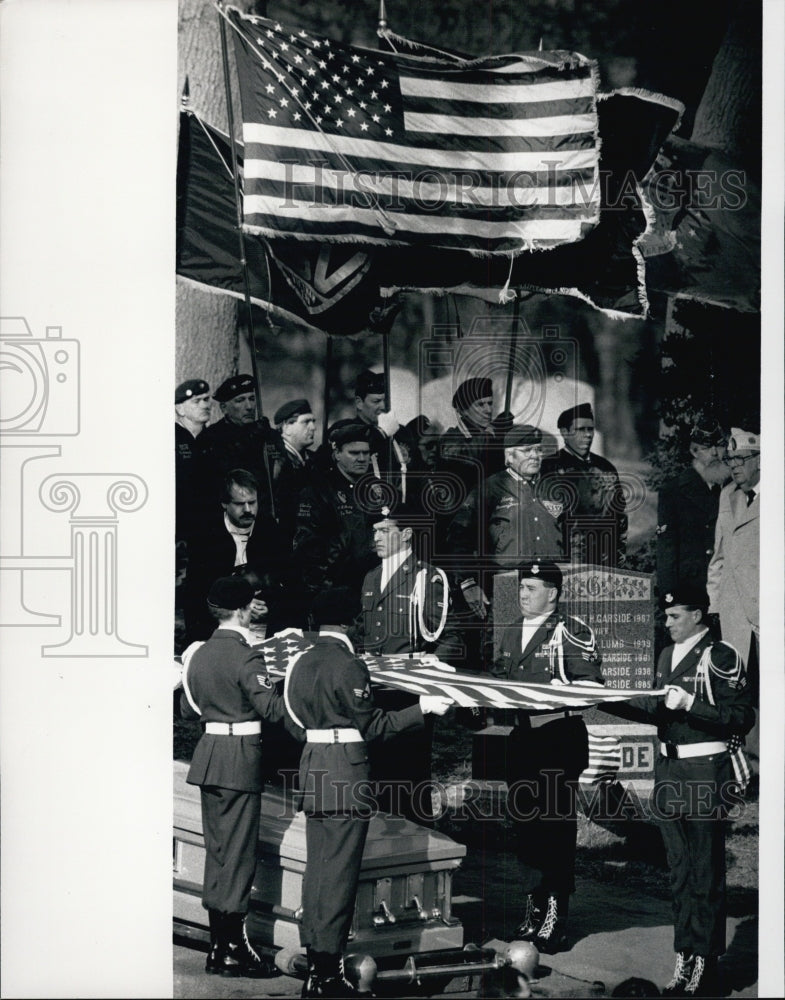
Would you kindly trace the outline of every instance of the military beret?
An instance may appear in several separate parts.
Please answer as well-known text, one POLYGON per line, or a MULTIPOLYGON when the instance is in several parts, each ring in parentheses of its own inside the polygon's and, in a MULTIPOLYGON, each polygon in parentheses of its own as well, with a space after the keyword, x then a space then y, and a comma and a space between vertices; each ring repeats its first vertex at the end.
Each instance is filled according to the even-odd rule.
POLYGON ((493 384, 490 378, 470 378, 460 384, 452 397, 452 405, 454 409, 465 410, 479 400, 493 396, 493 384))
POLYGON ((561 593, 563 578, 561 569, 555 562, 548 560, 535 560, 523 563, 519 566, 518 573, 519 582, 525 579, 540 579, 547 585, 555 587, 561 593))
POLYGON ((250 392, 256 392, 256 384, 253 376, 246 374, 241 374, 230 377, 223 382, 214 393, 214 398, 219 402, 226 402, 242 394, 250 392))
POLYGON ((705 587, 687 584, 680 584, 660 597, 660 606, 663 611, 678 605, 699 608, 705 611, 709 608, 710 601, 705 587))
POLYGON ((312 409, 307 399, 297 399, 282 404, 275 413, 273 419, 273 423, 277 425, 281 424, 291 418, 304 414, 312 414, 312 409))
POLYGON ((574 406, 563 411, 559 416, 557 422, 558 429, 565 429, 570 427, 575 419, 587 419, 594 420, 594 415, 592 409, 591 404, 587 402, 574 406))
POLYGON ((386 381, 383 373, 377 373, 370 370, 363 370, 357 377, 355 383, 355 395, 362 399, 371 394, 386 394, 386 381))
POLYGON ((350 420, 337 422, 330 429, 328 433, 328 438, 335 446, 339 448, 351 442, 362 442, 371 443, 372 428, 368 425, 358 421, 349 419, 350 420))
POLYGON ((707 424, 703 425, 697 424, 693 427, 690 433, 690 442, 703 447, 722 446, 725 441, 725 435, 719 424, 715 422, 713 425, 707 424))
POLYGON ((182 403, 195 396, 203 395, 209 393, 210 389, 208 383, 201 379, 192 379, 185 381, 176 387, 174 401, 176 405, 182 403))
POLYGON ((728 452, 732 454, 737 451, 760 451, 760 434, 738 428, 732 427, 727 447, 728 452))
POLYGON ((532 425, 513 425, 506 433, 503 440, 503 446, 506 448, 512 448, 529 446, 538 444, 542 442, 542 433, 540 429, 532 425))
POLYGON ((220 577, 214 581, 209 590, 207 599, 209 604, 215 607, 230 610, 235 610, 246 607, 252 602, 255 593, 253 585, 245 578, 241 576, 220 577))
POLYGON ((311 605, 311 615, 317 626, 335 625, 342 626, 347 626, 352 623, 360 610, 359 602, 353 591, 349 588, 343 587, 337 587, 324 590, 315 597, 311 605))

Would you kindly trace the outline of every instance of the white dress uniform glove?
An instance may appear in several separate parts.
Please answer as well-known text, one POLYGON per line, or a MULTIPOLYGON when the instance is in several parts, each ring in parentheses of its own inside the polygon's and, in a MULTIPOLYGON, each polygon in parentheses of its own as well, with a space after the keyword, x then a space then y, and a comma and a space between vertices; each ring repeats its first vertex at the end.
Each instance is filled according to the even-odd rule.
POLYGON ((435 654, 426 653, 421 655, 420 660, 421 665, 445 672, 456 673, 456 668, 451 665, 439 660, 435 654))
POLYGON ((673 685, 666 686, 665 707, 670 710, 690 710, 694 702, 695 696, 679 686, 673 685))
POLYGON ((420 708, 423 714, 433 714, 441 716, 445 714, 452 704, 452 699, 443 696, 433 695, 422 695, 419 699, 420 708))

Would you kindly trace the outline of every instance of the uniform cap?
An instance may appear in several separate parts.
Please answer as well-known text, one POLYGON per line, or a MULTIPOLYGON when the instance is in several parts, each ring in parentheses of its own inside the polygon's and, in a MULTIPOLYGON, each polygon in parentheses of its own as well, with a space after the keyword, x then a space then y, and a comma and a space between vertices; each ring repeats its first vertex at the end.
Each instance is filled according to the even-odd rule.
POLYGON ((560 592, 562 588, 563 576, 561 569, 555 562, 548 560, 536 560, 523 563, 519 566, 518 574, 519 578, 519 582, 525 579, 537 579, 541 580, 548 585, 553 586, 560 592))
POLYGON ((386 383, 384 373, 377 373, 370 370, 363 370, 357 377, 355 383, 355 395, 363 400, 368 394, 386 394, 386 383))
POLYGON ((391 506, 383 506, 376 512, 371 515, 371 523, 376 524, 388 520, 393 521, 400 530, 406 527, 415 527, 418 523, 422 523, 422 518, 418 515, 418 511, 411 504, 404 502, 399 502, 391 506))
POLYGON ((566 429, 570 427, 575 419, 587 419, 594 420, 594 414, 590 403, 586 402, 572 407, 565 410, 559 415, 556 426, 560 429, 566 429))
POLYGON ((209 393, 210 389, 208 383, 201 379, 193 379, 185 381, 176 387, 174 401, 176 405, 182 403, 193 397, 209 393))
POLYGON ((250 392, 256 392, 256 385, 253 376, 246 374, 241 374, 230 377, 223 382, 214 393, 214 398, 219 402, 226 402, 242 394, 250 392))
POLYGON ((453 408, 461 411, 468 409, 471 405, 479 400, 493 396, 493 384, 490 378, 469 378, 459 385, 451 400, 453 408))
POLYGON ((690 433, 690 442, 706 448, 723 445, 725 441, 725 435, 719 424, 715 422, 713 425, 707 424, 706 425, 696 424, 692 429, 690 433))
POLYGON ((360 442, 371 443, 372 427, 368 425, 355 420, 349 420, 345 422, 341 420, 331 427, 328 433, 329 440, 338 448, 339 448, 351 442, 360 442))
POLYGON ((678 605, 700 608, 704 611, 708 609, 710 601, 705 587, 687 584, 681 584, 664 594, 660 599, 660 606, 663 611, 678 605))
POLYGON ((273 419, 274 425, 279 425, 291 418, 304 414, 312 414, 312 409, 307 399, 297 399, 282 404, 275 413, 273 419))
POLYGON ((540 429, 532 425, 513 425, 506 433, 503 440, 503 446, 506 448, 511 448, 534 445, 542 442, 542 433, 540 429))
POLYGON ((732 454, 737 451, 760 451, 760 434, 738 428, 732 427, 727 447, 728 452, 732 454))
POLYGON ((237 610, 250 604, 253 599, 255 591, 253 585, 245 578, 241 576, 220 577, 213 582, 209 590, 207 599, 209 604, 215 607, 230 610, 237 610))

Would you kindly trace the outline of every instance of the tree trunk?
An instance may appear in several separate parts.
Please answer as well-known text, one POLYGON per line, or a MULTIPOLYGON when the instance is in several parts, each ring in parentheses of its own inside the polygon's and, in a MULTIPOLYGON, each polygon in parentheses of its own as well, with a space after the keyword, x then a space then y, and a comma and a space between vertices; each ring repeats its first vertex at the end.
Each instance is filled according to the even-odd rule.
MULTIPOLYGON (((238 335, 238 308, 244 308, 239 300, 227 295, 206 290, 177 278, 176 311, 176 380, 203 377, 214 390, 224 379, 237 372, 240 355, 238 335)), ((218 13, 210 0, 180 0, 178 32, 178 87, 181 94, 188 77, 190 94, 189 107, 210 124, 227 131, 227 111, 218 13)), ((249 10, 251 3, 234 0, 236 7, 249 10)), ((239 116, 239 102, 233 98, 236 123, 239 116)), ((229 37, 229 55, 231 64, 231 37, 229 37)))

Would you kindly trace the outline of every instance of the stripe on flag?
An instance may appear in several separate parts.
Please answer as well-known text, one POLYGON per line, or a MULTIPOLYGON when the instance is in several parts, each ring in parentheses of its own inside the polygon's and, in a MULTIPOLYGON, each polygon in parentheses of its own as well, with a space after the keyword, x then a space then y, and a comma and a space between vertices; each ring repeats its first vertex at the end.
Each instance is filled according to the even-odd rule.
POLYGON ((593 785, 614 780, 621 766, 621 742, 619 737, 614 735, 602 735, 588 726, 589 765, 581 774, 579 780, 582 784, 593 785))
POLYGON ((549 248, 581 240, 599 222, 600 202, 596 64, 579 54, 563 52, 497 56, 468 60, 385 52, 349 46, 230 9, 222 12, 233 29, 242 108, 245 152, 244 228, 262 236, 408 246, 418 244, 497 254, 549 248))

